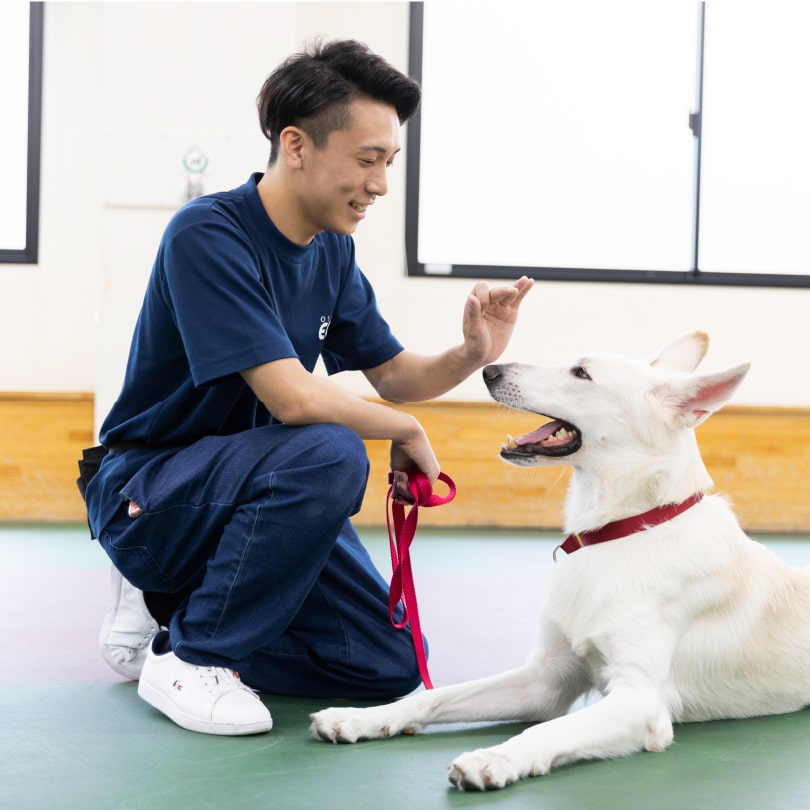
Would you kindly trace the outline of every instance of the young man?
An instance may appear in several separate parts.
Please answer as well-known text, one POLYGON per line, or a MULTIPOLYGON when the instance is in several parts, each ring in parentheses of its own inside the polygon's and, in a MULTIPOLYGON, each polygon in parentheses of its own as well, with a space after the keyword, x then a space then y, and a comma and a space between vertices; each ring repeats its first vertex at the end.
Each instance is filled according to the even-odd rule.
POLYGON ((356 41, 340 41, 316 46, 289 59, 268 77, 257 100, 261 124, 272 145, 267 170, 233 191, 205 196, 186 205, 174 216, 163 235, 135 331, 122 391, 102 426, 100 441, 110 450, 85 492, 91 527, 114 563, 112 600, 101 634, 106 659, 121 673, 139 679, 139 695, 184 728, 214 734, 249 734, 270 730, 272 717, 252 689, 301 696, 388 698, 409 692, 420 682, 409 634, 395 630, 388 620, 387 587, 348 520, 361 506, 369 468, 363 439, 389 439, 398 493, 405 498, 404 471, 419 468, 434 482, 440 468, 423 428, 412 415, 357 397, 312 371, 321 356, 328 372, 362 370, 382 399, 397 403, 429 399, 443 393, 502 354, 531 280, 495 289, 477 283, 463 310, 463 343, 433 357, 419 356, 402 348, 377 310, 373 291, 355 263, 352 233, 387 187, 387 172, 400 149, 400 127, 416 112, 420 87, 356 41))

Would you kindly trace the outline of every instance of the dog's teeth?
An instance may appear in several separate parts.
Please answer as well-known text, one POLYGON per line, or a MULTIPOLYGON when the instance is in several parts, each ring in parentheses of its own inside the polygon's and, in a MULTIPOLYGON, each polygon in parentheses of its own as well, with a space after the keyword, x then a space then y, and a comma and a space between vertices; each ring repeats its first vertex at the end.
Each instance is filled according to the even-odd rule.
POLYGON ((518 447, 518 445, 514 438, 509 434, 507 434, 507 440, 505 446, 510 449, 514 449, 518 447))
POLYGON ((573 438, 576 434, 575 430, 569 431, 566 427, 561 427, 552 435, 547 438, 544 443, 563 441, 573 438))

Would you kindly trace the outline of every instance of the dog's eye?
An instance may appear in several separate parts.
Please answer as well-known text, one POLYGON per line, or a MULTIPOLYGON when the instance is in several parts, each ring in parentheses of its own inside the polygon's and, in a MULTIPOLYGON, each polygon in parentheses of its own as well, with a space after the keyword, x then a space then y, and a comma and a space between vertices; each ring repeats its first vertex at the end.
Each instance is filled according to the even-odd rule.
POLYGON ((590 376, 583 366, 577 366, 572 369, 572 374, 576 377, 585 380, 591 380, 590 376))

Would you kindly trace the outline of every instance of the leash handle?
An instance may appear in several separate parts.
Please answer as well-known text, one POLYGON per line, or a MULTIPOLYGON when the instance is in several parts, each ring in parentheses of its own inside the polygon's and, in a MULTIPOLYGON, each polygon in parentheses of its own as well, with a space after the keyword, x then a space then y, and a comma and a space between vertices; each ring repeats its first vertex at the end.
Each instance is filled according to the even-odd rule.
POLYGON ((404 505, 393 500, 393 472, 389 472, 389 487, 386 502, 386 516, 392 563, 392 576, 389 593, 389 617, 394 628, 403 629, 410 623, 413 642, 420 675, 426 688, 433 689, 427 666, 427 659, 421 627, 410 555, 410 546, 415 536, 418 520, 418 506, 430 507, 446 504, 453 500, 456 494, 456 486, 450 477, 443 473, 438 476, 448 487, 448 493, 444 496, 436 495, 426 475, 420 471, 408 471, 408 488, 414 499, 406 515, 404 505), (402 619, 396 620, 394 611, 402 604, 402 619))
MULTIPOLYGON (((448 493, 444 496, 440 496, 432 491, 432 487, 428 478, 424 473, 418 470, 407 471, 408 479, 408 488, 414 499, 414 505, 430 507, 441 505, 451 502, 455 497, 457 492, 455 483, 447 474, 440 472, 437 478, 448 486, 448 493)), ((390 486, 388 494, 391 498, 394 475, 393 470, 388 475, 388 482, 390 486)))

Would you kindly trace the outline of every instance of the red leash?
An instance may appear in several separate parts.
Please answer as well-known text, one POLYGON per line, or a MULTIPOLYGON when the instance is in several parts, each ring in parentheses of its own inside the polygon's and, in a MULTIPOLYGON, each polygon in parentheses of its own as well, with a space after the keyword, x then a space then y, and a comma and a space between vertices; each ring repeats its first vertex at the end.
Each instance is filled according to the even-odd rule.
POLYGON ((419 506, 431 507, 448 503, 456 496, 456 486, 450 477, 441 472, 438 478, 450 488, 446 496, 439 496, 433 493, 429 479, 421 471, 408 471, 408 488, 415 499, 406 516, 404 505, 393 500, 393 472, 389 473, 389 488, 386 501, 386 514, 393 571, 389 594, 389 614, 391 623, 400 630, 410 624, 419 671, 426 689, 433 689, 427 667, 427 658, 419 618, 417 602, 409 549, 416 532, 419 506), (403 608, 403 617, 398 623, 394 617, 395 609, 401 601, 403 608))

